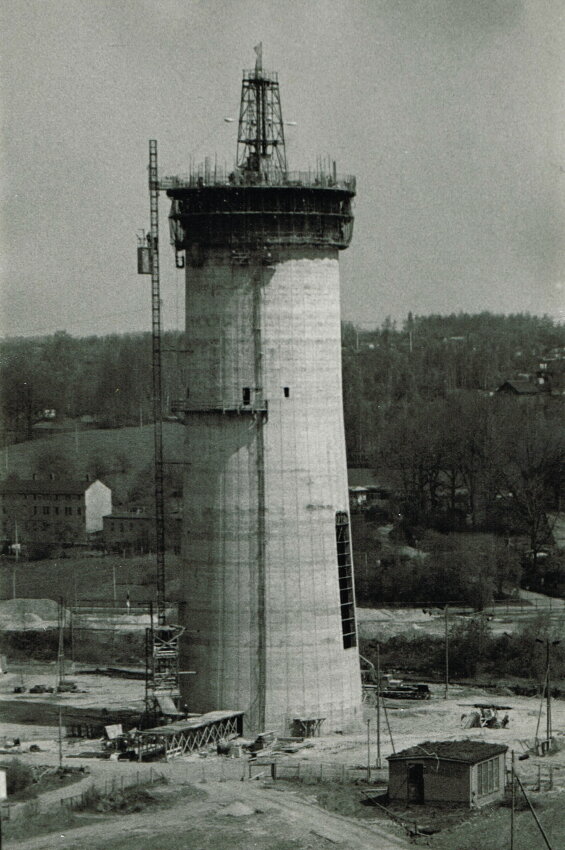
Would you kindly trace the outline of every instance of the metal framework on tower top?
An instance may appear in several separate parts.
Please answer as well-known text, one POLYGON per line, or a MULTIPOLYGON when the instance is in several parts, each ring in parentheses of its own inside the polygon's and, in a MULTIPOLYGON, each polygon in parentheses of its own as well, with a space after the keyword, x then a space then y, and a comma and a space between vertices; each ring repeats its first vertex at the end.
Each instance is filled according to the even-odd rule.
POLYGON ((262 43, 255 48, 257 58, 254 70, 244 70, 243 75, 239 121, 236 165, 244 172, 268 176, 287 173, 284 131, 278 77, 276 73, 263 70, 262 63, 262 43))

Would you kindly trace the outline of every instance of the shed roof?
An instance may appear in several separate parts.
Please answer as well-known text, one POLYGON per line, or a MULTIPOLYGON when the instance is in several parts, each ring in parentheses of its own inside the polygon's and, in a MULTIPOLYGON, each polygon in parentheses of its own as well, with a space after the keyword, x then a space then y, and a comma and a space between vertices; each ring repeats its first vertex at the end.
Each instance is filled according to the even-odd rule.
POLYGON ((497 392, 508 392, 520 395, 535 395, 539 393, 539 388, 534 384, 527 380, 521 379, 514 379, 512 380, 508 380, 504 382, 498 387, 497 392))
POLYGON ((474 740, 461 740, 457 741, 442 741, 426 742, 406 749, 387 757, 389 761, 418 758, 423 759, 429 758, 474 764, 504 753, 509 749, 506 745, 474 740))

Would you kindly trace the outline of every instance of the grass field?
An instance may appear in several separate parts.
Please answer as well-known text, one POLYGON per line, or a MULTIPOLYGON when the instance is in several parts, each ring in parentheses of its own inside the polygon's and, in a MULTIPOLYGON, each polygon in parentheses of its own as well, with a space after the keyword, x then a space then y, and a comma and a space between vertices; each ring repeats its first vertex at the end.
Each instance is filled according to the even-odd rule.
MULTIPOLYGON (((154 460, 153 425, 142 426, 117 429, 79 431, 75 434, 61 434, 8 446, 3 453, 0 475, 16 474, 22 479, 31 478, 35 465, 35 459, 48 449, 67 458, 75 466, 78 477, 86 475, 92 458, 99 458, 109 470, 99 477, 113 490, 114 502, 123 501, 137 474, 154 460), (123 465, 117 458, 128 458, 123 472, 123 465)), ((166 421, 163 425, 164 460, 179 462, 182 458, 182 448, 185 431, 183 424, 166 421)))
MULTIPOLYGON (((146 602, 155 596, 154 584, 156 569, 155 554, 125 558, 115 555, 96 557, 72 557, 30 562, 21 561, 16 565, 13 561, 0 564, 0 599, 21 598, 52 599, 58 601, 62 596, 67 605, 106 603, 112 603, 114 598, 114 576, 117 606, 124 607, 128 592, 132 606, 139 602, 146 602)), ((178 599, 179 584, 178 577, 180 557, 168 552, 166 559, 168 577, 167 597, 172 600, 178 599)))

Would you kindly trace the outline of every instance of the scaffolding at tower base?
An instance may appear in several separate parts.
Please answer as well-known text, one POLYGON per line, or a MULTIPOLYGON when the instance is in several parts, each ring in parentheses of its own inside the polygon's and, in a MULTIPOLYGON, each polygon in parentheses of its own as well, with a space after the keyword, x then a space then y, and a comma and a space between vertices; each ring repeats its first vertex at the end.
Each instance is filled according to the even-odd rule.
POLYGON ((183 720, 174 722, 162 727, 156 727, 137 732, 134 756, 140 761, 156 759, 166 760, 188 754, 226 738, 242 736, 244 711, 223 711, 219 710, 200 715, 194 715, 183 720))

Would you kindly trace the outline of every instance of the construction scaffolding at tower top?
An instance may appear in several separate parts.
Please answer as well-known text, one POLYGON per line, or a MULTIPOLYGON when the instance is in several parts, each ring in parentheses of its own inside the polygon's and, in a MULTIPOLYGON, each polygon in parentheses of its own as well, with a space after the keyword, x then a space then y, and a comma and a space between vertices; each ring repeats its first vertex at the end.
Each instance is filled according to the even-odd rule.
POLYGON ((195 250, 194 245, 230 247, 235 251, 279 245, 330 246, 345 249, 351 241, 353 222, 351 200, 356 190, 355 178, 350 175, 338 175, 335 161, 319 158, 315 168, 307 171, 288 171, 283 122, 277 73, 263 70, 261 45, 257 45, 257 63, 253 70, 244 70, 241 93, 236 162, 234 169, 222 168, 208 158, 187 175, 166 176, 159 179, 159 188, 166 190, 172 202, 169 218, 172 242, 177 252, 195 250))

